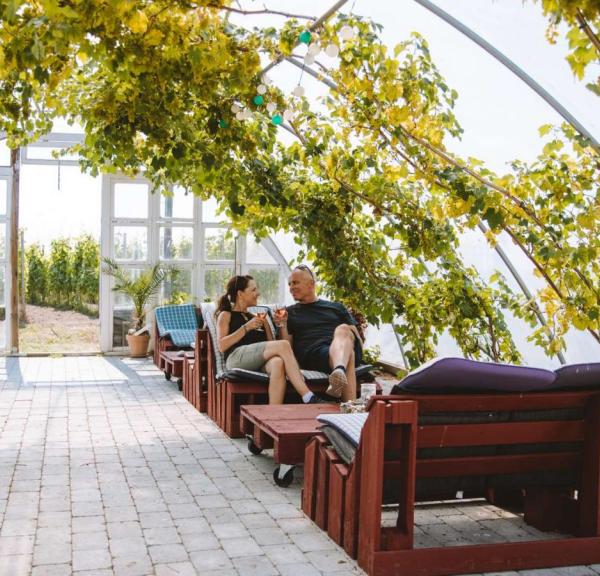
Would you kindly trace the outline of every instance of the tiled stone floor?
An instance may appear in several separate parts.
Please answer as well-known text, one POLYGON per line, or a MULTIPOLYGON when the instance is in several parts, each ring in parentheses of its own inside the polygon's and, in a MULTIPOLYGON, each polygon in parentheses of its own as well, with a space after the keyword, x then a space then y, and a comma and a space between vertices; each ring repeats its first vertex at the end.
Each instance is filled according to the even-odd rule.
MULTIPOLYGON (((243 440, 230 440, 208 419, 194 410, 178 392, 174 383, 166 382, 150 361, 91 356, 55 358, 0 358, 0 576, 119 575, 256 575, 309 576, 334 573, 339 576, 364 572, 299 511, 300 479, 287 489, 278 489, 271 481, 273 465, 268 456, 250 456, 243 440)), ((474 537, 484 541, 531 535, 519 519, 488 506, 467 503, 461 506, 426 506, 417 511, 416 540, 421 546, 442 542, 457 546, 474 537)), ((599 575, 600 566, 521 572, 529 574, 599 575)))

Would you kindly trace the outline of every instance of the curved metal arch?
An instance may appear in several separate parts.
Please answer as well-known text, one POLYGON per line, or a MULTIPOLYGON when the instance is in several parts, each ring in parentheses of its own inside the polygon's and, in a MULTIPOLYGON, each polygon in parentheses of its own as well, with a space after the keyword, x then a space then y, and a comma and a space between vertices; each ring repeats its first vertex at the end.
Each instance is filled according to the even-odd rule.
POLYGON ((600 144, 588 130, 555 98, 521 68, 503 53, 488 42, 483 38, 460 21, 440 8, 432 2, 428 0, 414 0, 414 1, 440 18, 473 41, 497 60, 512 72, 532 89, 585 138, 589 141, 591 146, 600 154, 600 144))

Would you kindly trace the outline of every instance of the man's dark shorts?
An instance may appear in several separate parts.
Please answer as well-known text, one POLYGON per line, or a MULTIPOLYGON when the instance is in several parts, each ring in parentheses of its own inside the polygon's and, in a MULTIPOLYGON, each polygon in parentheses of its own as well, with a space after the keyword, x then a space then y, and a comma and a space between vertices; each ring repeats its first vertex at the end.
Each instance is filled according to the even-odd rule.
MULTIPOLYGON (((301 368, 309 370, 313 370, 327 373, 331 372, 332 368, 329 363, 329 355, 330 343, 320 343, 322 344, 317 344, 306 351, 301 363, 301 368)), ((355 367, 362 364, 362 348, 359 340, 355 338, 354 346, 355 360, 355 367)))

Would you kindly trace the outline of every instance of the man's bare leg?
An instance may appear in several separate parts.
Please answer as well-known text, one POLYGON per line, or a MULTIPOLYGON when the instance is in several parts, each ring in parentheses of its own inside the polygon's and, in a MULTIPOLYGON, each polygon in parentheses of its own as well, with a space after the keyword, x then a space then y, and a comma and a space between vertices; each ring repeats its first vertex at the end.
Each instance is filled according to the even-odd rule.
POLYGON ((356 378, 354 372, 354 345, 355 335, 350 325, 342 324, 336 328, 332 342, 329 349, 329 363, 332 370, 329 379, 329 386, 326 392, 328 395, 339 398, 352 399, 356 397, 356 378))

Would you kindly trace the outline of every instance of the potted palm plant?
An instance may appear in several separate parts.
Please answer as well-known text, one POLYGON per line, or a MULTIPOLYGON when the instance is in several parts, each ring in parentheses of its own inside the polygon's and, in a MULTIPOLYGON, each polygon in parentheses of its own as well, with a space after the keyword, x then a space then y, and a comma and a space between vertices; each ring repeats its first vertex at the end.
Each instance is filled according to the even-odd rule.
POLYGON ((146 323, 147 306, 150 298, 157 293, 165 277, 166 270, 159 264, 145 270, 136 278, 131 278, 126 269, 118 265, 113 259, 103 258, 104 267, 102 272, 114 278, 113 291, 128 296, 132 301, 134 308, 134 325, 129 331, 127 338, 131 357, 143 357, 147 355, 150 336, 146 323))

